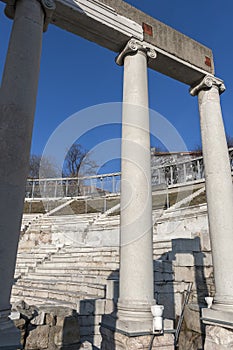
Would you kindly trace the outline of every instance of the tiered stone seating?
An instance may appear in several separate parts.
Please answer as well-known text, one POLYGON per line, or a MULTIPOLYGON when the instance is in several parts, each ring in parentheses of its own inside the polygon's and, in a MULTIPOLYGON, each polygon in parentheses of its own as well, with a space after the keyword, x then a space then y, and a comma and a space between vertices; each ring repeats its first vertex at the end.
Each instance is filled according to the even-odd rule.
MULTIPOLYGON (((119 268, 119 256, 117 248, 104 248, 70 247, 64 247, 54 254, 50 256, 49 260, 45 260, 40 264, 34 267, 34 271, 27 274, 25 278, 20 279, 14 287, 13 296, 19 298, 21 295, 27 302, 27 297, 31 298, 33 296, 40 297, 42 303, 44 298, 44 302, 61 303, 63 302, 72 304, 73 307, 77 305, 77 299, 105 298, 105 286, 108 276, 119 268)), ((33 259, 31 263, 36 263, 33 259)))
POLYGON ((21 234, 20 245, 20 249, 28 250, 35 246, 48 243, 52 243, 58 246, 66 244, 85 243, 85 233, 88 229, 89 225, 95 220, 98 215, 99 214, 93 213, 89 214, 69 215, 46 216, 48 215, 39 216, 37 220, 33 220, 26 231, 21 234))
MULTIPOLYGON (((99 325, 101 318, 105 311, 106 284, 109 276, 117 278, 119 266, 119 249, 106 247, 81 247, 65 246, 54 253, 46 260, 34 267, 33 271, 19 279, 13 288, 12 295, 12 303, 22 299, 29 304, 34 304, 39 305, 48 304, 68 306, 76 310, 80 313, 81 335, 85 338, 90 336, 90 328, 92 336, 95 333, 95 342, 98 346, 100 342, 99 325)), ((25 258, 25 264, 27 263, 25 258)))
POLYGON ((54 245, 50 244, 48 245, 43 245, 39 247, 35 247, 29 250, 23 250, 19 248, 18 255, 17 253, 17 258, 15 274, 15 279, 17 279, 28 273, 34 269, 40 264, 47 259, 54 253, 58 251, 58 247, 54 245))
MULTIPOLYGON (((37 235, 39 231, 47 232, 51 239, 51 243, 41 244, 25 251, 25 247, 19 251, 17 263, 17 270, 21 275, 13 289, 12 302, 23 299, 28 303, 40 305, 44 304, 63 305, 74 308, 80 313, 81 335, 86 339, 92 334, 92 343, 99 344, 100 340, 99 329, 99 323, 104 313, 112 313, 108 302, 113 296, 107 289, 108 279, 118 279, 119 259, 119 214, 109 216, 96 214, 68 215, 46 217, 40 218, 32 223, 29 229, 31 235, 37 235), (81 243, 74 242, 69 245, 61 245, 61 236, 76 230, 80 232, 80 236, 84 237, 81 243), (88 246, 83 243, 93 243, 88 246)), ((182 208, 165 211, 160 209, 154 210, 153 215, 155 224, 154 233, 154 259, 155 299, 161 304, 165 305, 165 317, 171 320, 170 329, 175 325, 171 324, 181 315, 183 298, 190 283, 193 283, 191 301, 197 305, 213 287, 213 273, 207 223, 206 208, 205 204, 194 207, 182 208), (197 282, 200 287, 198 292, 196 286, 197 282)), ((115 294, 118 288, 114 288, 115 294)))
POLYGON ((21 230, 22 232, 25 231, 34 220, 38 219, 38 217, 42 214, 24 214, 22 219, 21 230))

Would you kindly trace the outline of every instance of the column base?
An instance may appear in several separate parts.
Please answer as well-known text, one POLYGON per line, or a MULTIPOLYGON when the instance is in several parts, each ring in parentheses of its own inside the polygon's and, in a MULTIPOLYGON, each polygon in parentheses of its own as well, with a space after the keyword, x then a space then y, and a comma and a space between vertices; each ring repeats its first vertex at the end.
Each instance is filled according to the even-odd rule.
POLYGON ((20 343, 20 339, 21 335, 20 330, 17 329, 14 324, 10 319, 4 319, 6 320, 1 320, 0 325, 0 350, 15 350, 22 349, 22 347, 20 343))
POLYGON ((205 324, 214 325, 222 327, 227 327, 225 328, 233 329, 233 309, 217 309, 217 306, 216 309, 212 308, 208 308, 202 309, 202 322, 205 324))
MULTIPOLYGON (((151 311, 151 305, 146 304, 142 302, 126 302, 119 299, 117 306, 117 311, 116 328, 122 331, 127 334, 134 335, 138 335, 146 333, 152 334, 153 326, 153 317, 151 311)), ((155 302, 150 303, 155 305, 155 302)))
POLYGON ((107 350, 111 349, 118 350, 148 350, 149 348, 152 350, 174 350, 174 336, 171 334, 165 334, 158 336, 154 336, 153 334, 137 335, 128 335, 123 333, 117 329, 111 329, 104 325, 102 325, 100 330, 102 338, 101 350, 107 350))

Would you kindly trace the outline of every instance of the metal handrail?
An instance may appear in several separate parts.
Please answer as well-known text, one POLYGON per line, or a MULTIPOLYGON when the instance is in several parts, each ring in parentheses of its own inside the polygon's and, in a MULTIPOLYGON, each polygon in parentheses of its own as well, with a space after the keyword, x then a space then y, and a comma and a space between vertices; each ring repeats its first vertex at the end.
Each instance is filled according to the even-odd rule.
MULTIPOLYGON (((94 175, 77 177, 28 179, 26 189, 26 198, 32 198, 49 197, 53 198, 70 197, 94 194, 120 193, 120 186, 117 185, 120 184, 121 172, 117 172, 115 173, 111 173, 94 175)), ((204 166, 203 157, 198 157, 194 158, 186 159, 184 161, 180 161, 162 164, 163 165, 152 166, 151 170, 152 176, 152 186, 164 185, 169 186, 173 185, 189 183, 193 181, 204 179, 204 166)), ((229 148, 230 157, 231 169, 233 172, 233 148, 229 148)))

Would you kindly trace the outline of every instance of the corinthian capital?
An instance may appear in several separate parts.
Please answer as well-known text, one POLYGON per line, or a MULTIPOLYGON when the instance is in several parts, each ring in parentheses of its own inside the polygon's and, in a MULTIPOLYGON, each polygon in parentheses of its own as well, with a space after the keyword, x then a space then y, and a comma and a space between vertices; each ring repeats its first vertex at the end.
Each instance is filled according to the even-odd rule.
POLYGON ((217 77, 207 75, 207 76, 204 77, 203 80, 196 85, 191 87, 189 91, 192 96, 196 96, 200 90, 205 89, 210 89, 214 86, 217 86, 220 94, 224 92, 226 88, 225 87, 224 83, 221 79, 215 78, 217 77))
POLYGON ((142 51, 146 53, 149 58, 155 59, 157 56, 157 54, 153 47, 147 43, 143 41, 135 40, 137 39, 131 38, 127 43, 125 47, 122 51, 116 58, 116 63, 121 66, 122 65, 124 64, 124 60, 125 56, 129 54, 139 52, 137 51, 142 51))
MULTIPOLYGON (((35 1, 39 1, 42 7, 45 14, 44 25, 44 31, 46 31, 51 20, 52 16, 53 13, 56 7, 55 2, 54 0, 37 0, 35 1)), ((5 12, 6 16, 12 19, 14 18, 15 12, 16 4, 18 0, 7 0, 6 3, 5 12)))

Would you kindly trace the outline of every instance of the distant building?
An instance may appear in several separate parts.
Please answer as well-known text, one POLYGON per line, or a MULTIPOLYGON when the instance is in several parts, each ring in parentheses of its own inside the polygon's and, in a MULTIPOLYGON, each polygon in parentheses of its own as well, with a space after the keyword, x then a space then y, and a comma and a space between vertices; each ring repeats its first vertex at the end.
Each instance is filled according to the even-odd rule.
POLYGON ((203 178, 204 172, 204 166, 201 151, 179 152, 158 152, 155 148, 151 148, 151 155, 152 177, 152 183, 153 189, 156 189, 156 186, 167 185, 165 186, 172 185, 179 183, 184 183, 190 181, 194 181, 203 178))

